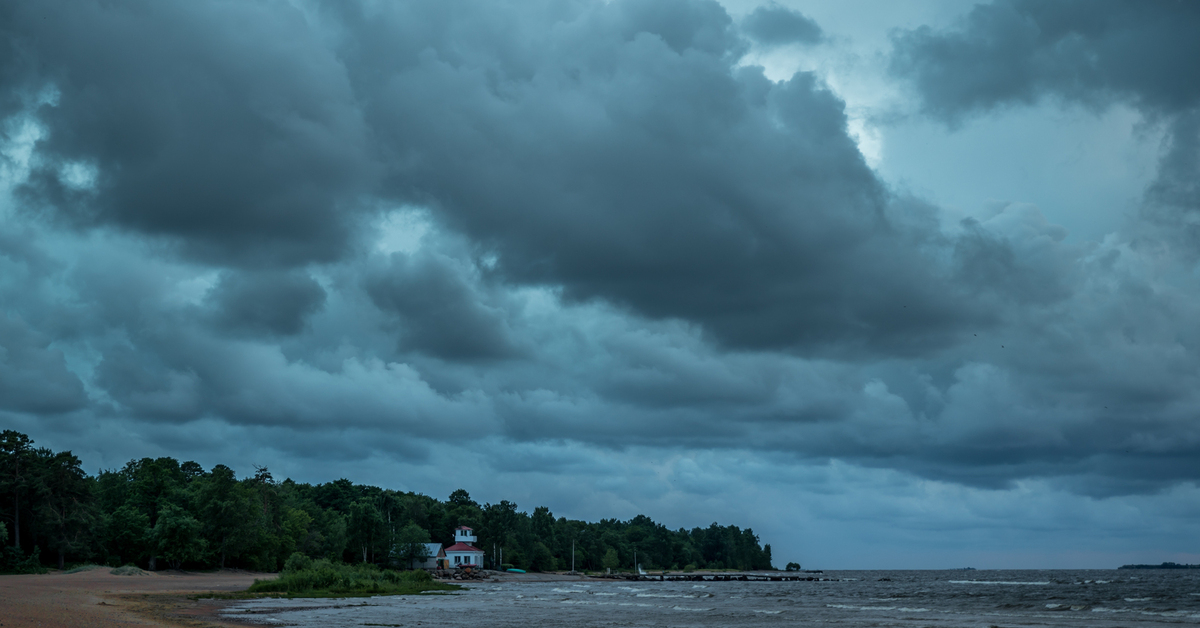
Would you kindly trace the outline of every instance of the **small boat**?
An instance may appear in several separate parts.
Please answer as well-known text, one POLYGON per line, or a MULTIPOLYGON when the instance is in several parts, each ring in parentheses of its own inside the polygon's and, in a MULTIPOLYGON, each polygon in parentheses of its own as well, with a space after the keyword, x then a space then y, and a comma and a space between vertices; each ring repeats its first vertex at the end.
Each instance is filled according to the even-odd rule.
POLYGON ((510 568, 506 570, 507 572, 518 573, 526 573, 526 571, 521 569, 511 568, 510 568))

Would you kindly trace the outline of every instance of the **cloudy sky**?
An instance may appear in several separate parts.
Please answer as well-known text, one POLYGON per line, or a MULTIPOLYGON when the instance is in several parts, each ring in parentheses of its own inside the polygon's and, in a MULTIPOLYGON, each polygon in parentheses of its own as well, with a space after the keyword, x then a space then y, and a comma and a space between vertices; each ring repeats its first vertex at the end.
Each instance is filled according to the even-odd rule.
POLYGON ((317 483, 340 478, 443 497, 462 486, 481 502, 507 499, 574 518, 651 516, 674 528, 730 523, 753 528, 783 562, 823 568, 1110 567, 1129 562, 1200 562, 1200 63, 1200 4, 1187 2, 759 2, 755 0, 286 1, 22 0, 0 3, 0 423, 52 448, 74 450, 91 472, 160 454, 317 483))

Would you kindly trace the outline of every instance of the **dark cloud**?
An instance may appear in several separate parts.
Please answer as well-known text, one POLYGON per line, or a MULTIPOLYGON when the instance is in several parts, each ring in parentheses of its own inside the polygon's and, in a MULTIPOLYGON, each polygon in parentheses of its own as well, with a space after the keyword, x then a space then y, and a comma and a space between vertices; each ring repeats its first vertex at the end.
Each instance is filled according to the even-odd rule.
POLYGON ((176 421, 199 418, 204 402, 200 395, 204 392, 202 374, 191 368, 171 368, 145 347, 136 347, 123 344, 116 344, 105 348, 103 357, 96 370, 95 381, 112 399, 135 416, 176 421))
MULTIPOLYGON (((844 104, 810 73, 774 84, 757 68, 737 68, 745 46, 728 14, 714 1, 550 3, 537 12, 524 3, 480 3, 466 12, 433 1, 384 6, 332 3, 304 12, 283 4, 169 5, 131 1, 114 4, 30 4, 11 7, 8 45, 19 52, 5 67, 10 92, 56 92, 35 114, 46 128, 32 173, 19 190, 26 207, 53 207, 58 217, 82 225, 110 225, 168 237, 192 258, 228 265, 294 264, 339 258, 355 231, 354 211, 385 201, 427 203, 446 224, 496 253, 498 275, 514 283, 562 286, 570 299, 605 299, 648 316, 696 321, 727 345, 893 353, 946 341, 974 314, 930 257, 911 246, 914 237, 888 218, 890 198, 847 134, 844 104), (903 316, 898 303, 921 316, 903 316)), ((780 8, 771 7, 752 21, 784 24, 780 8)))
POLYGON ((401 336, 400 348, 452 360, 465 360, 514 357, 517 352, 509 336, 503 310, 490 303, 487 293, 469 276, 476 268, 443 254, 424 252, 409 256, 393 253, 387 265, 377 269, 366 278, 366 289, 376 306, 397 317, 396 325, 401 336))
POLYGON ((15 94, 53 93, 35 112, 48 131, 38 143, 33 173, 19 191, 27 207, 53 207, 61 219, 80 225, 112 225, 171 238, 192 256, 219 263, 256 264, 332 259, 340 254, 351 233, 350 215, 373 177, 366 132, 340 62, 321 42, 300 11, 281 3, 168 4, 136 1, 112 3, 92 2, 7 3, 4 12, 4 60, 0 70, 11 113, 15 94), (63 169, 89 167, 95 175, 92 185, 72 185, 63 169))
POLYGON ((379 8, 363 16, 339 4, 348 31, 358 33, 344 55, 356 90, 364 95, 366 119, 397 157, 388 186, 426 200, 445 223, 497 254, 497 275, 515 283, 561 286, 569 300, 603 299, 655 318, 681 318, 700 323, 720 341, 743 348, 788 346, 894 352, 944 340, 973 315, 955 287, 911 242, 928 234, 911 233, 888 218, 890 198, 847 133, 844 104, 810 73, 777 84, 767 80, 760 69, 735 67, 741 51, 727 15, 712 3, 615 3, 591 5, 566 15, 530 15, 519 39, 511 37, 511 15, 498 5, 481 6, 479 17, 445 29, 439 8, 421 4, 379 8), (659 19, 667 10, 679 12, 676 21, 659 19))
POLYGON ((1167 137, 1156 180, 1148 190, 1141 216, 1164 228, 1167 238, 1184 241, 1195 255, 1200 255, 1200 196, 1195 183, 1200 173, 1200 134, 1196 120, 1200 119, 1200 65, 1192 61, 1200 56, 1200 5, 1194 2, 1109 0, 1105 2, 1004 0, 976 6, 955 29, 940 31, 927 26, 894 34, 891 72, 913 83, 926 112, 956 126, 967 116, 1017 104, 1030 105, 1049 98, 1099 109, 1120 101, 1138 108, 1149 122, 1164 123, 1167 137))
MULTIPOLYGON (((468 449, 516 452, 478 475, 500 484, 519 474, 568 474, 638 494, 670 493, 651 478, 672 478, 684 495, 735 495, 751 486, 779 504, 814 466, 881 479, 878 495, 928 478, 976 496, 1041 477, 1083 496, 1148 493, 1197 481, 1200 312, 1191 269, 1152 238, 1077 243, 1030 204, 999 202, 989 216, 954 223, 928 202, 895 193, 868 165, 848 131, 847 105, 812 72, 776 81, 742 62, 751 46, 828 41, 808 18, 773 4, 735 23, 717 3, 619 1, 166 4, 130 1, 0 4, 0 104, 5 113, 0 232, 0 409, 68 438, 72 420, 92 439, 102 427, 142 439, 105 437, 105 448, 197 448, 215 464, 230 441, 240 456, 271 456, 322 482, 353 462, 384 476, 410 461, 421 481, 450 483, 461 478, 424 462, 468 449)), ((1167 5, 1012 4, 982 5, 956 30, 899 32, 891 69, 916 85, 926 112, 952 124, 996 108, 1050 98, 1096 107, 1127 102, 1170 131, 1158 180, 1148 193, 1148 214, 1185 232, 1196 198, 1195 68, 1174 63, 1181 85, 1161 83, 1185 43, 1167 5)), ((820 489, 831 496, 874 481, 841 478, 820 489)))
POLYGON ((756 8, 741 20, 741 29, 758 43, 768 46, 777 46, 796 43, 809 45, 821 42, 823 38, 822 30, 816 22, 799 12, 773 2, 756 8))
POLYGON ((88 401, 83 385, 77 376, 68 369, 62 353, 51 346, 51 341, 22 321, 0 312, 0 409, 12 411, 38 413, 62 413, 82 408, 88 401))
POLYGON ((213 309, 213 319, 220 327, 233 331, 256 334, 294 335, 302 331, 307 318, 323 306, 326 296, 325 290, 309 275, 301 271, 268 271, 264 272, 226 272, 206 298, 213 309))
POLYGON ((891 71, 914 82, 926 108, 932 113, 949 119, 1014 103, 1029 104, 1048 96, 1090 104, 1104 104, 1116 98, 1129 100, 1150 111, 1172 112, 1193 108, 1200 99, 1200 68, 1190 60, 1200 57, 1200 41, 1194 35, 1200 24, 1200 5, 1173 1, 1137 2, 1125 0, 1040 2, 1029 0, 1004 0, 976 6, 955 30, 937 31, 927 26, 895 33, 891 71))

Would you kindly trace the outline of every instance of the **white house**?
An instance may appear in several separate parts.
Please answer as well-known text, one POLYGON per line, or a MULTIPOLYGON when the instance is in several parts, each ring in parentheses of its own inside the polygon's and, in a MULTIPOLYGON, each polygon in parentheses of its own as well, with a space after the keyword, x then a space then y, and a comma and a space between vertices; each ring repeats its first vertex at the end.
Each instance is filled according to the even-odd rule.
POLYGON ((477 541, 471 528, 464 526, 459 526, 455 531, 454 539, 455 543, 443 550, 447 566, 451 568, 466 566, 483 566, 484 552, 471 544, 477 541))

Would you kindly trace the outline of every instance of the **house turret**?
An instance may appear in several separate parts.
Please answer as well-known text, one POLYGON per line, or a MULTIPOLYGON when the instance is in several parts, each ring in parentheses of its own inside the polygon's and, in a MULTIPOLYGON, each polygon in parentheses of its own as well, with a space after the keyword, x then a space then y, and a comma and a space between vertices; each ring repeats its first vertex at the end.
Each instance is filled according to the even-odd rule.
POLYGON ((471 544, 476 542, 477 538, 474 534, 473 529, 465 526, 459 526, 455 531, 454 541, 457 543, 471 544))

